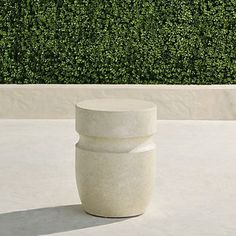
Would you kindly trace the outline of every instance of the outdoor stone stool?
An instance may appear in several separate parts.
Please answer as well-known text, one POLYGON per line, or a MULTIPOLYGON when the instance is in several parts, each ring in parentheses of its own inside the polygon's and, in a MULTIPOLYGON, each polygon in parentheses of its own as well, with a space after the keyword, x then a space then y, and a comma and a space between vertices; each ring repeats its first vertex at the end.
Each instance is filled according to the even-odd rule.
POLYGON ((76 129, 80 136, 79 142, 76 145, 76 177, 78 189, 83 208, 87 212, 93 215, 108 217, 125 217, 143 214, 149 202, 154 187, 155 175, 155 145, 153 136, 156 131, 156 106, 154 103, 140 100, 126 99, 95 99, 80 102, 76 106, 76 129))

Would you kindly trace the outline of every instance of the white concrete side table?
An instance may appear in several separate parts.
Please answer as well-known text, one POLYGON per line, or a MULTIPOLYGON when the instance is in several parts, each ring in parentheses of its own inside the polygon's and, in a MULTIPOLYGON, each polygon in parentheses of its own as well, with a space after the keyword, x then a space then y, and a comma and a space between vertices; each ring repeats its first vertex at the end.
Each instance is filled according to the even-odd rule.
POLYGON ((80 136, 79 142, 76 145, 76 176, 78 189, 83 208, 87 212, 94 215, 106 217, 123 217, 139 215, 143 213, 150 200, 151 194, 154 188, 155 170, 155 145, 153 140, 153 136, 156 131, 156 106, 154 103, 140 100, 124 99, 95 99, 81 102, 76 106, 76 129, 80 136))

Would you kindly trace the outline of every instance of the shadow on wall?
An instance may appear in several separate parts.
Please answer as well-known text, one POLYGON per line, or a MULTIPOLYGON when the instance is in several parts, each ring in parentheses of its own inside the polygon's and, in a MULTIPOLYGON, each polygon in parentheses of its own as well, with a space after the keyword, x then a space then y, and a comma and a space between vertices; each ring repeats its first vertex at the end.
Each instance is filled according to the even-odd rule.
POLYGON ((56 233, 75 230, 85 228, 109 224, 126 220, 125 218, 106 218, 96 217, 88 214, 84 212, 81 205, 70 205, 66 206, 60 206, 48 208, 35 209, 22 211, 12 212, 8 213, 0 214, 0 236, 11 236, 15 235, 20 236, 34 236, 38 235, 56 233))

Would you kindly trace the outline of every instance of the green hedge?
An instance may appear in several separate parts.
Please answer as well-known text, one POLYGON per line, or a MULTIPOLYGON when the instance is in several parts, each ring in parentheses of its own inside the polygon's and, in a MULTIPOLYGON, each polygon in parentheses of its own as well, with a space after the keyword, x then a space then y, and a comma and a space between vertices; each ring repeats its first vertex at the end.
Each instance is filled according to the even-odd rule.
POLYGON ((53 0, 0 0, 0 83, 113 83, 186 84, 221 84, 236 83, 236 0, 105 0, 53 0))

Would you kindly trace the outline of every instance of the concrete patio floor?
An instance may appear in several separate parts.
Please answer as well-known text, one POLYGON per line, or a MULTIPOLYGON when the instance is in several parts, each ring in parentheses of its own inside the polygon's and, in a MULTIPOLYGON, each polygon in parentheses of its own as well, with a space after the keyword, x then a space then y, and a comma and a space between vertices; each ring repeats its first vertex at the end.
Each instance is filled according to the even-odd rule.
POLYGON ((74 168, 74 146, 78 138, 74 126, 74 120, 0 120, 0 236, 69 235, 124 236, 236 236, 236 121, 157 121, 158 128, 156 137, 157 151, 157 167, 156 190, 151 203, 145 214, 141 216, 132 218, 109 219, 91 216, 83 212, 76 188, 74 168))

